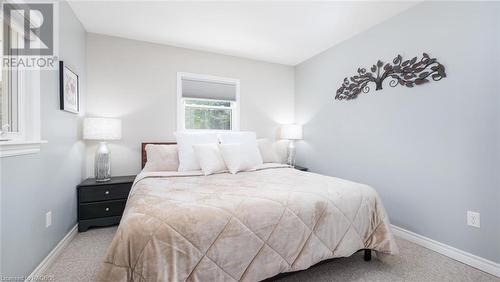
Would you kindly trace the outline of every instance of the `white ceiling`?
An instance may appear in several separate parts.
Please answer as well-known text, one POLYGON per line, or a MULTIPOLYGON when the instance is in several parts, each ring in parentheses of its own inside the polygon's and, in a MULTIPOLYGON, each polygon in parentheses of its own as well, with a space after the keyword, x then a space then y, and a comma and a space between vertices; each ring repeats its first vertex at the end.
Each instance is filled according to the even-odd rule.
POLYGON ((244 2, 209 2, 119 1, 87 1, 69 3, 88 32, 97 33, 218 53, 290 65, 295 65, 389 18, 398 14, 416 4, 416 2, 313 2, 309 1, 289 2, 252 1, 244 2))

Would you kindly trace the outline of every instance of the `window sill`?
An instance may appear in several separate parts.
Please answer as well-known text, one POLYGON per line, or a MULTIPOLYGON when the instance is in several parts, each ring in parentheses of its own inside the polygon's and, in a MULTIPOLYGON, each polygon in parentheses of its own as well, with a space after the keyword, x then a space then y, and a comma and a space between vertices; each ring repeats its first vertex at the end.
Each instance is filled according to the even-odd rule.
POLYGON ((0 141, 0 158, 7 157, 30 154, 34 154, 40 151, 41 144, 48 143, 44 140, 28 141, 21 141, 11 140, 9 141, 0 141))

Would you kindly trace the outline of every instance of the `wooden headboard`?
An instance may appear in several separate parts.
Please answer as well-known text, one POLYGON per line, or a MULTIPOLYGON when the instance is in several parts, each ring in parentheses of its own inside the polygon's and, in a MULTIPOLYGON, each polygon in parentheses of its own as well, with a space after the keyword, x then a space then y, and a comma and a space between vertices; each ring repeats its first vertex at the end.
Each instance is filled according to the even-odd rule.
POLYGON ((147 156, 145 148, 147 144, 164 145, 174 145, 178 143, 174 142, 144 142, 146 143, 141 143, 141 162, 142 160, 141 168, 145 168, 144 167, 147 161, 147 156))

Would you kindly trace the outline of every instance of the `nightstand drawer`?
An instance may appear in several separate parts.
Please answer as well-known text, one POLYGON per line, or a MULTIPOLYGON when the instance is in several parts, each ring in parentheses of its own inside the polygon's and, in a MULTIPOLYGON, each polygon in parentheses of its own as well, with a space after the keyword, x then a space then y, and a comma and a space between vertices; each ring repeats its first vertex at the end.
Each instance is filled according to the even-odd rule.
POLYGON ((79 190, 79 196, 80 202, 89 202, 110 200, 123 199, 127 198, 131 188, 131 183, 126 183, 124 184, 104 185, 100 185, 89 187, 84 188, 79 190))
POLYGON ((107 217, 116 216, 121 216, 124 210, 126 204, 126 200, 116 200, 112 201, 107 201, 101 202, 80 204, 79 211, 80 215, 80 219, 87 219, 107 217))

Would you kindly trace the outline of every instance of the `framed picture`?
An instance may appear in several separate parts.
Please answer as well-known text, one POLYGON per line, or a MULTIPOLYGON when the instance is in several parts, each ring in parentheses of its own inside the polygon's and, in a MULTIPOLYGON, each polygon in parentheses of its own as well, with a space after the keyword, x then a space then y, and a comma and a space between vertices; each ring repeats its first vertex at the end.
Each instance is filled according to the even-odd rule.
POLYGON ((66 66, 65 66, 63 61, 60 61, 59 64, 60 72, 59 76, 60 82, 60 109, 66 111, 73 113, 79 113, 80 105, 79 80, 78 75, 71 70, 66 66))

